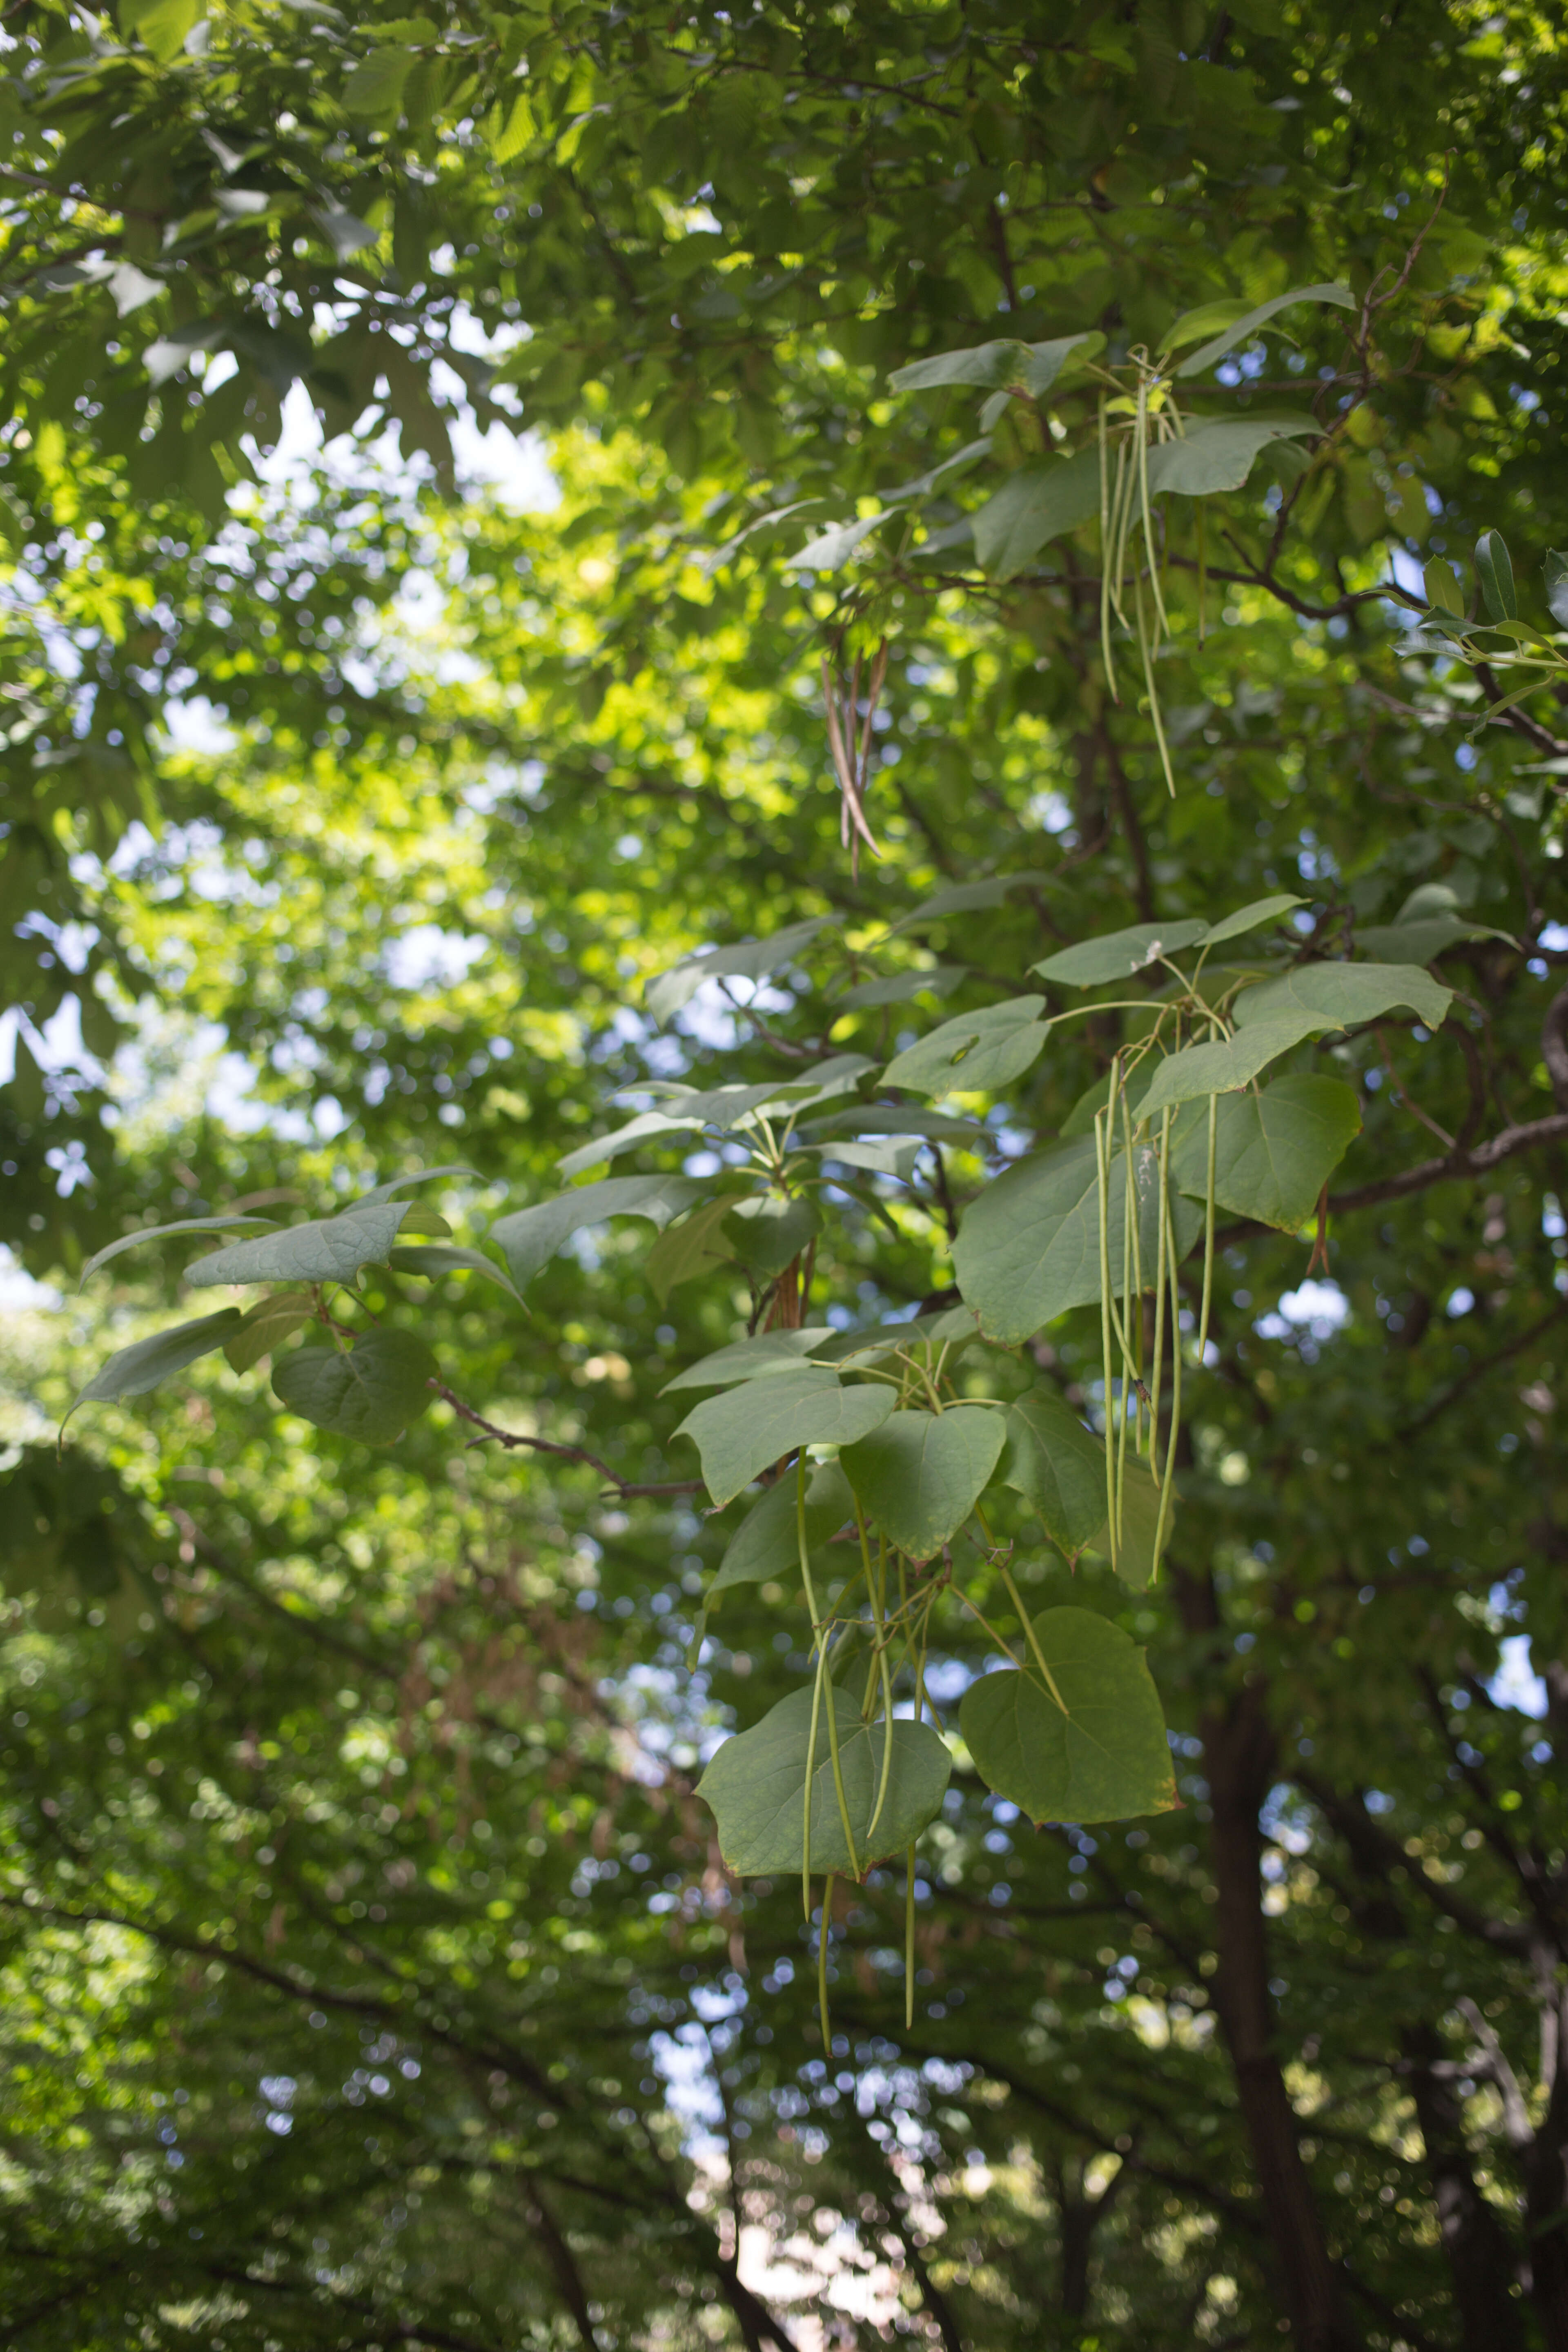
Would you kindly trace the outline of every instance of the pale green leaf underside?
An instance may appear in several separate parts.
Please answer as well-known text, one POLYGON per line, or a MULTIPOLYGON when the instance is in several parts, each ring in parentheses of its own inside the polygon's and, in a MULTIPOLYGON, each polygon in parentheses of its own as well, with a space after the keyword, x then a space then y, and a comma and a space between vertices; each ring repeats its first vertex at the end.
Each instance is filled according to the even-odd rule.
MULTIPOLYGON (((859 1868, 907 1848, 937 1813, 951 1776, 951 1756, 931 1727, 899 1718, 892 1726, 892 1763, 887 1793, 874 1835, 869 1832, 881 1780, 886 1725, 863 1726, 855 1699, 830 1683, 823 1692, 812 1785, 811 1870, 848 1874, 852 1869, 833 1777, 826 1709, 833 1705, 842 1776, 859 1868)), ((724 1743, 708 1766, 697 1790, 715 1814, 721 1853, 728 1866, 743 1875, 797 1874, 805 1865, 805 1801, 814 1692, 807 1686, 789 1694, 756 1726, 724 1743)))
POLYGON ((667 1382, 658 1393, 665 1396, 686 1390, 723 1388, 784 1371, 800 1370, 800 1360, 834 1336, 830 1326, 823 1326, 766 1332, 727 1346, 700 1360, 667 1382))
POLYGON ((113 1353, 78 1394, 66 1419, 82 1404, 90 1402, 109 1402, 146 1393, 171 1374, 220 1347, 243 1319, 239 1308, 229 1307, 209 1316, 167 1328, 113 1353))
POLYGON ((662 1024, 671 1018, 708 979, 722 977, 762 979, 791 960, 837 918, 813 918, 783 929, 763 940, 748 941, 685 960, 648 982, 644 1000, 654 1019, 662 1024))
POLYGON ((1295 1011, 1323 1014, 1332 1026, 1373 1022, 1394 1009, 1409 1009, 1428 1027, 1436 1028, 1444 1019, 1454 993, 1418 965, 1321 962, 1307 965, 1240 992, 1234 1011, 1238 1030, 1295 1011))
POLYGON ((1150 497, 1165 494, 1196 497, 1235 490, 1244 486, 1259 452, 1271 442, 1322 434, 1324 428, 1310 416, 1274 415, 1226 420, 1194 425, 1184 437, 1151 450, 1146 469, 1150 497))
POLYGON ((1177 1801, 1160 1701, 1142 1650, 1119 1627, 1091 1611, 1064 1607, 1047 1610, 1035 1620, 1035 1631, 1067 1710, 1053 1697, 1035 1665, 982 1675, 967 1691, 961 1706, 961 1730, 981 1776, 994 1791, 1017 1805, 1035 1822, 1080 1822, 1128 1818, 1172 1810, 1177 1801))
POLYGON ((478 1274, 494 1283, 521 1306, 521 1297, 506 1273, 480 1251, 466 1247, 437 1244, 398 1246, 390 1253, 387 1263, 393 1271, 435 1280, 448 1274, 462 1272, 478 1274))
POLYGON ((1045 1003, 1039 996, 1026 996, 950 1019, 894 1058, 883 1074, 883 1084, 939 1096, 952 1090, 970 1091, 989 1090, 1004 1086, 1030 1067, 1046 1043, 1047 1032, 1037 1020, 1045 1003))
POLYGON ((385 1262, 407 1211, 407 1204, 395 1202, 356 1208, 329 1219, 312 1221, 235 1244, 201 1258, 186 1270, 184 1281, 192 1287, 265 1282, 352 1283, 363 1265, 385 1262))
POLYGON ((721 1508, 765 1469, 800 1446, 852 1443, 879 1424, 894 1408, 894 1391, 882 1385, 844 1387, 831 1370, 809 1369, 748 1384, 697 1405, 674 1433, 690 1438, 698 1447, 704 1480, 715 1507, 721 1508))
POLYGON ((234 1214, 178 1221, 166 1225, 141 1228, 105 1246, 88 1260, 79 1277, 79 1288, 94 1272, 115 1257, 143 1244, 177 1235, 216 1231, 246 1225, 273 1228, 276 1221, 268 1218, 234 1214))
POLYGON ((505 1216, 492 1224, 486 1237, 502 1248, 515 1285, 521 1292, 574 1232, 621 1214, 643 1217, 661 1230, 696 1199, 704 1188, 699 1181, 678 1175, 647 1174, 604 1180, 505 1216))

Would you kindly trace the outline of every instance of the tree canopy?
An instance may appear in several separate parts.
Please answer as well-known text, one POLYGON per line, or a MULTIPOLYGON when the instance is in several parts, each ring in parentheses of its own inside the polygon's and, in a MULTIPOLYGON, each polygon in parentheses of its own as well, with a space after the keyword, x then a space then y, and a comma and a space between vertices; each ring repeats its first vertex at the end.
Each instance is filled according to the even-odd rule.
POLYGON ((114 20, 31 4, 6 18, 0 530, 5 534, 5 977, 16 1067, 0 1095, 0 1234, 15 1263, 0 1476, 6 2137, 0 2182, 0 2308, 18 2346, 276 2347, 867 2343, 1463 2348, 1568 2346, 1561 1387, 1568 1077, 1563 782, 1561 37, 1533 9, 1285 5, 381 12, 130 0, 114 20), (904 1682, 876 1696, 889 1559, 943 1561, 904 1682), (476 471, 476 426, 535 434, 559 501, 517 509, 476 471), (747 1192, 742 1157, 778 1103, 795 1171, 747 1192), (763 1818, 741 1761, 766 1742, 795 1811, 763 1818), (350 1226, 329 1291, 299 1221, 350 1226), (1101 1704, 1121 1779, 1070 1745, 1101 1704), (795 1367, 731 1385, 743 1344, 795 1367))

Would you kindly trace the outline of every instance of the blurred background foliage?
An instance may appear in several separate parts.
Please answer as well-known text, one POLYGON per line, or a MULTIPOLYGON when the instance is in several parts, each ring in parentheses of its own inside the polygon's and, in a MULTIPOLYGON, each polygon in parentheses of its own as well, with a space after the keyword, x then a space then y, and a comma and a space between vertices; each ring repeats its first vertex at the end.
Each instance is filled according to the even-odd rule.
MULTIPOLYGON (((0 842, 10 1080, 0 1091, 0 1235, 11 1255, 4 1361, 0 2295, 8 2342, 41 2347, 868 2344, 907 2336, 959 2347, 1568 2346, 1564 1895, 1562 1141, 1380 1198, 1391 1173, 1565 1111, 1561 720, 1550 695, 1478 730, 1490 689, 1410 625, 1420 564, 1501 529, 1539 623, 1541 562, 1568 534, 1561 463, 1563 40, 1529 7, 1164 5, 384 11, 127 0, 115 19, 27 4, 5 17, 0 842), (451 1159, 463 1231, 556 1188, 554 1162, 650 1074, 775 1075, 770 1031, 880 1052, 919 1025, 905 1005, 833 1019, 837 950, 813 950, 746 1015, 710 990, 658 1033, 641 985, 689 949, 837 912, 858 973, 956 967, 948 1011, 1016 992, 1033 958, 1095 929, 1300 889, 1314 940, 1394 918, 1418 887, 1495 932, 1441 953, 1465 1009, 1429 1042, 1394 1027, 1329 1049, 1364 1102, 1326 1276, 1293 1238, 1233 1235, 1169 1581, 1137 1603, 1087 1569, 1073 1591, 1146 1641, 1178 1743, 1182 1812, 1105 1833, 1028 1830, 962 1773, 922 1854, 917 2028, 904 2032, 898 1888, 840 1890, 831 2052, 819 2045, 794 1892, 729 1884, 691 1790, 700 1757, 801 1671, 769 1587, 730 1594, 689 1677, 693 1604, 724 1534, 682 1509, 607 1507, 591 1473, 472 1451, 440 1404, 388 1455, 323 1440, 216 1360, 148 1402, 53 1427, 91 1365, 167 1312, 181 1261, 141 1253, 77 1296, 85 1256, 125 1231, 280 1192, 309 1202, 451 1159), (1358 351, 1340 313, 1297 312, 1230 374, 1339 421, 1303 477, 1262 472, 1227 507, 1203 643, 1187 579, 1161 682, 1180 790, 1167 800, 1145 708, 1106 700, 1069 551, 1014 581, 790 574, 801 540, 964 442, 968 395, 889 399, 889 368, 989 334, 1153 339, 1181 309, 1332 278, 1394 296, 1358 351), (816 669, 826 630, 893 636, 870 812, 887 856, 847 872, 816 669), (946 886, 1011 873, 1045 878, 868 952, 880 928, 946 886), (712 562, 747 523, 801 499, 825 502, 712 562)), ((551 1263, 521 1318, 451 1280, 419 1312, 458 1387, 519 1431, 588 1446, 629 1479, 686 1475, 659 1385, 744 1319, 726 1276, 652 1298, 643 1230, 612 1226, 551 1263)), ((952 1278, 943 1204, 883 1189, 881 1219, 853 1213, 822 1294, 857 1321, 905 1312, 952 1278)), ((1089 1024, 990 1113, 998 1150, 1057 1128, 1114 1042, 1089 1024)), ((1071 1316, 1036 1343, 1038 1366, 1092 1412, 1099 1338, 1071 1316)))

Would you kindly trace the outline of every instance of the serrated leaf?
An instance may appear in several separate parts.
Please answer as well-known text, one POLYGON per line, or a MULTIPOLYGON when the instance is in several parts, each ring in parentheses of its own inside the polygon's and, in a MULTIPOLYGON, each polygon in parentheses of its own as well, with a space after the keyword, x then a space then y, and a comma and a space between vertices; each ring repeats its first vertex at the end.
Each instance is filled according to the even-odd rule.
POLYGON ((690 1438, 698 1447, 704 1481, 715 1507, 721 1508, 765 1469, 802 1446, 851 1444, 879 1424, 894 1408, 894 1391, 881 1385, 844 1387, 831 1370, 805 1368, 798 1371, 748 1384, 697 1405, 673 1434, 690 1438))
POLYGON ((1058 1394, 1038 1389, 1010 1405, 1005 1416, 1005 1444, 1001 1467, 1002 1481, 1023 1496, 1037 1512, 1050 1538, 1070 1557, 1089 1544, 1105 1522, 1107 1486, 1104 1446, 1058 1394))
POLYGON ((1006 1435, 1002 1413, 980 1404, 952 1406, 941 1413, 895 1411, 868 1435, 843 1448, 839 1461, 872 1525, 911 1559, 929 1559, 952 1539, 968 1517, 994 1469, 1006 1435))
POLYGON ((1500 533, 1493 529, 1481 532, 1475 548, 1476 566, 1486 610, 1496 622, 1511 621, 1518 617, 1517 599, 1510 557, 1500 533))
POLYGON ((671 1174, 645 1174, 607 1180, 574 1190, 501 1218, 490 1226, 486 1238, 500 1246, 520 1293, 574 1233, 622 1214, 645 1218, 661 1232, 699 1197, 706 1187, 699 1181, 671 1174))
POLYGON ((721 977, 763 979, 790 961, 826 928, 837 923, 838 918, 822 916, 793 925, 763 940, 748 941, 687 959, 647 983, 644 999, 652 1016, 661 1024, 670 1019, 707 979, 721 977))
POLYGON ((816 1352, 818 1344, 834 1337, 828 1326, 763 1332, 715 1351, 673 1378, 658 1392, 662 1396, 691 1389, 717 1389, 799 1368, 802 1359, 816 1352))
POLYGON ((348 114, 373 118, 395 111, 401 104, 405 86, 417 60, 413 51, 396 48, 378 49, 350 73, 343 87, 342 102, 348 114))
POLYGON ((1270 443, 1300 436, 1321 436, 1325 429, 1311 416, 1279 415, 1226 419, 1195 425, 1184 438, 1166 443, 1148 452, 1147 482, 1150 498, 1165 494, 1196 497, 1235 490, 1244 486, 1259 452, 1270 443))
MULTIPOLYGON (((1354 309, 1354 298, 1349 289, 1337 281, 1295 289, 1221 323, 1217 333, 1187 359, 1175 373, 1182 380, 1193 377, 1216 362, 1281 310, 1298 302, 1311 301, 1354 309)), ((1162 349, 1170 352, 1184 346, 1195 324, 1198 332, 1206 332, 1203 310, 1195 310, 1176 320, 1162 349)), ((1226 306, 1205 306, 1213 310, 1226 306)))
POLYGON ((1240 992, 1233 1016, 1238 1031, 1297 1012, 1323 1014, 1330 1025, 1344 1026, 1375 1020, 1393 1009, 1406 1008, 1430 1029, 1441 1024, 1454 994, 1418 965, 1321 962, 1305 966, 1240 992))
MULTIPOLYGON (((955 1274, 963 1298, 978 1315, 984 1337, 1008 1345, 1022 1341, 1068 1309, 1098 1300, 1101 1292, 1095 1142, 1088 1138, 1054 1146, 1007 1169, 973 1201, 964 1213, 954 1247, 955 1274)), ((1140 1249, 1146 1284, 1153 1279, 1158 1246, 1158 1158, 1152 1146, 1135 1146, 1140 1249)), ((1110 1169, 1108 1234, 1111 1283, 1118 1296, 1122 1292, 1127 1157, 1118 1151, 1110 1169)), ((1178 1259, 1184 1258, 1201 1234, 1203 1217, 1193 1203, 1175 1194, 1170 1203, 1178 1259)))
POLYGON ((272 1389, 286 1408, 329 1433, 376 1446, 393 1442, 433 1402, 429 1383, 437 1374, 437 1358, 424 1342, 404 1330, 379 1328, 362 1335, 346 1352, 335 1347, 306 1347, 274 1366, 272 1389))
POLYGON ((364 1265, 385 1262, 405 1216, 405 1204, 389 1203, 374 1207, 358 1207, 330 1219, 311 1221, 233 1245, 201 1258, 185 1270, 184 1281, 191 1287, 268 1282, 351 1283, 364 1265))
POLYGON ((660 1305, 666 1302, 675 1287, 734 1262, 732 1251, 721 1228, 732 1204, 732 1195, 711 1201, 659 1236, 644 1264, 649 1285, 660 1305))
POLYGON ((1098 986, 1125 978, 1156 964, 1161 955, 1173 955, 1203 940, 1208 928, 1202 919, 1185 919, 1176 921, 1142 923, 1063 950, 1031 967, 1037 976, 1069 987, 1098 986))
MULTIPOLYGON (((1326 1181, 1362 1127, 1357 1091, 1339 1079, 1313 1075, 1281 1077, 1259 1092, 1225 1097, 1218 1105, 1215 1140, 1215 1202, 1221 1209, 1290 1233, 1298 1232, 1310 1216, 1326 1181)), ((1173 1179, 1184 1192, 1202 1198, 1207 1191, 1207 1118, 1187 1130, 1173 1157, 1173 1179)))
POLYGON ((246 1312, 222 1350, 234 1371, 246 1372, 278 1348, 313 1318, 315 1310, 309 1294, 300 1292, 280 1292, 263 1297, 246 1312))
MULTIPOLYGON (((707 1598, 736 1585, 779 1580, 797 1583, 799 1573, 796 1475, 787 1471, 753 1507, 729 1543, 707 1598)), ((805 1516, 808 1558, 853 1518, 853 1496, 847 1481, 837 1462, 817 1465, 807 1480, 805 1516)))
MULTIPOLYGON (((824 1691, 811 1782, 812 1803, 809 1866, 814 1873, 851 1874, 832 1769, 826 1707, 834 1708, 845 1794, 859 1867, 908 1848, 939 1811, 951 1773, 951 1756, 931 1727, 900 1718, 891 1726, 892 1765, 874 1837, 869 1831, 880 1790, 887 1728, 881 1722, 863 1725, 856 1700, 830 1682, 824 1691)), ((707 1768, 697 1790, 715 1816, 721 1855, 730 1867, 744 1876, 799 1873, 805 1863, 805 1807, 814 1694, 808 1687, 789 1694, 756 1726, 723 1743, 707 1768)))
POLYGON ((1037 996, 1026 996, 952 1018, 894 1058, 883 1072, 882 1084, 940 1096, 952 1091, 993 1091, 1008 1084, 1033 1065, 1047 1041, 1047 1030, 1038 1021, 1045 1001, 1037 996))
POLYGON ((273 1220, 247 1214, 231 1214, 178 1221, 165 1225, 142 1228, 124 1235, 95 1254, 84 1265, 78 1288, 82 1287, 92 1274, 113 1258, 143 1244, 186 1234, 216 1231, 247 1225, 274 1229, 273 1220))
POLYGON ((1054 1696, 1031 1656, 1027 1668, 983 1675, 966 1691, 959 1712, 963 1737, 986 1785, 1037 1822, 1086 1822, 1124 1819, 1173 1810, 1177 1801, 1161 1704, 1142 1652, 1121 1628, 1091 1611, 1062 1606, 1045 1611, 1034 1622, 1036 1634, 1056 1685, 1054 1696))
POLYGON ((61 1427, 82 1404, 92 1402, 110 1402, 146 1393, 171 1374, 221 1347, 241 1320, 240 1309, 229 1307, 209 1316, 167 1328, 113 1353, 76 1396, 61 1427))
POLYGON ((521 1296, 505 1272, 479 1250, 467 1247, 435 1244, 395 1247, 390 1254, 387 1263, 393 1271, 434 1280, 451 1273, 465 1272, 479 1274, 494 1283, 521 1306, 521 1296))
POLYGON ((988 579, 1011 580, 1047 542, 1099 516, 1100 509, 1100 474, 1098 449, 1087 449, 1069 457, 1051 455, 1031 459, 1008 477, 995 495, 972 517, 976 558, 988 579))

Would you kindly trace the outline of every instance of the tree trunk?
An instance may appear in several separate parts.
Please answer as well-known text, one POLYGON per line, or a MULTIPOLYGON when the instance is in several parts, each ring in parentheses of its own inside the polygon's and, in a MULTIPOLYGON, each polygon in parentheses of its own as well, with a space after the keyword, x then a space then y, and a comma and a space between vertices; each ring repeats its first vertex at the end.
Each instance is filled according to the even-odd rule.
POLYGON ((1212 1809, 1211 1856, 1217 1894, 1215 1930, 1219 1966, 1215 1987, 1220 2022, 1229 2050, 1278 2272, 1285 2293, 1297 2352, 1352 2352, 1361 2340, 1345 2308, 1342 2275, 1330 2255, 1298 2141, 1297 2123, 1273 2045, 1267 1948, 1261 1904, 1259 1811, 1275 1767, 1275 1747, 1260 1685, 1252 1684, 1226 1710, 1211 1714, 1202 1726, 1212 1809))
POLYGON ((1444 2051, 1438 2036, 1429 2025, 1408 2030, 1405 2045, 1441 2238, 1453 2277, 1455 2304, 1460 2325, 1462 2352, 1523 2352, 1527 2341, 1521 2307, 1510 2291, 1515 2277, 1515 2258, 1499 2217, 1477 2187, 1464 2137, 1460 2110, 1447 2079, 1433 2072, 1444 2051))
POLYGON ((1535 2133, 1526 2165, 1526 2222, 1533 2301, 1546 2352, 1568 2352, 1568 1991, 1559 1991, 1556 2030, 1551 2037, 1552 2063, 1546 2113, 1535 2133))

